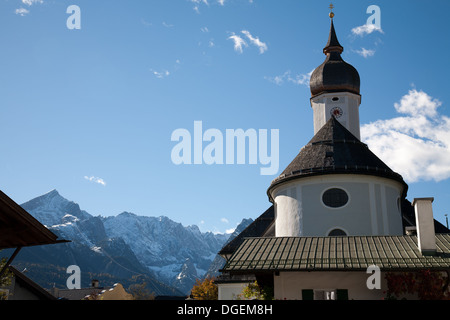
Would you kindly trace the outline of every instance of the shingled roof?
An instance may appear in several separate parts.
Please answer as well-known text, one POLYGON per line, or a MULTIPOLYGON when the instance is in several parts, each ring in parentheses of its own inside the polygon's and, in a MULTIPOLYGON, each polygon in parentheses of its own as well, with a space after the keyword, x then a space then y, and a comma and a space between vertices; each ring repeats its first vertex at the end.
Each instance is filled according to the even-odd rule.
POLYGON ((405 196, 408 187, 401 176, 392 170, 369 149, 367 145, 363 143, 348 130, 337 120, 332 116, 329 121, 321 128, 307 145, 301 149, 300 153, 295 158, 287 167, 278 178, 274 179, 268 190, 269 199, 272 201, 270 191, 276 186, 283 182, 295 179, 317 175, 332 174, 364 174, 378 176, 393 179, 403 184, 405 196))

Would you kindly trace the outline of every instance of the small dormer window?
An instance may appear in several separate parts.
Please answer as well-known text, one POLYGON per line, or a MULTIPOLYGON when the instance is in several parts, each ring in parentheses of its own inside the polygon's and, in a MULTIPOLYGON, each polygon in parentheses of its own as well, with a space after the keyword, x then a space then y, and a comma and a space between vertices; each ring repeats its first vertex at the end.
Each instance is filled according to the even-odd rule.
POLYGON ((338 102, 340 100, 339 97, 333 97, 332 100, 334 102, 338 102))

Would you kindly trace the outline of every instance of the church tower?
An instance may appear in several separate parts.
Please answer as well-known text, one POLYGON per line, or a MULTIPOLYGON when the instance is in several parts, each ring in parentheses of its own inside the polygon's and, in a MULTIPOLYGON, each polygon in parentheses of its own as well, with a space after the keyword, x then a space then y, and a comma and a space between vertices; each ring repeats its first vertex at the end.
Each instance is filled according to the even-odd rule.
POLYGON ((328 42, 323 51, 326 56, 326 60, 312 73, 310 81, 310 87, 312 96, 311 100, 311 104, 314 114, 314 134, 316 134, 323 126, 333 116, 357 138, 360 139, 359 111, 359 107, 361 103, 360 88, 360 78, 356 69, 342 59, 341 55, 344 49, 340 44, 336 35, 333 21, 334 13, 331 14, 331 27, 328 42))
POLYGON ((330 13, 331 27, 328 42, 324 50, 327 59, 312 73, 310 84, 314 126, 314 136, 282 173, 279 177, 273 180, 267 192, 270 201, 274 204, 275 216, 275 237, 376 235, 403 235, 403 227, 401 204, 406 197, 408 187, 401 176, 392 170, 370 150, 367 145, 360 141, 359 107, 361 102, 360 87, 360 78, 356 69, 342 59, 341 54, 344 50, 337 38, 333 20, 334 14, 330 13))

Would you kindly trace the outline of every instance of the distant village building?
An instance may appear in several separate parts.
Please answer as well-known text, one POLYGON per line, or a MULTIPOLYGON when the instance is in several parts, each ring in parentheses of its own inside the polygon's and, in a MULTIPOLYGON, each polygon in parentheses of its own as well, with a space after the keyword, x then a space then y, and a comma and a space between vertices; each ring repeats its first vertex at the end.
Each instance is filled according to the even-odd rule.
POLYGON ((95 279, 91 281, 91 286, 86 288, 76 289, 64 289, 52 288, 51 292, 54 296, 60 300, 100 300, 104 301, 111 300, 134 300, 133 296, 124 289, 122 284, 118 283, 110 287, 101 287, 99 281, 95 279))
POLYGON ((312 73, 310 83, 314 125, 314 136, 282 173, 269 187, 267 193, 272 206, 237 237, 223 248, 219 254, 227 260, 217 281, 220 300, 235 299, 247 284, 258 280, 259 285, 273 288, 275 299, 380 299, 385 296, 387 272, 430 270, 446 272, 450 277, 450 236, 448 229, 433 219, 432 198, 415 199, 412 204, 406 199, 408 186, 400 175, 392 170, 360 141, 359 107, 361 103, 360 78, 357 70, 342 59, 341 54, 344 50, 337 39, 333 19, 331 14, 331 27, 328 42, 323 50, 326 60, 312 73), (379 270, 380 287, 376 288, 368 284, 368 279, 372 274, 379 270))

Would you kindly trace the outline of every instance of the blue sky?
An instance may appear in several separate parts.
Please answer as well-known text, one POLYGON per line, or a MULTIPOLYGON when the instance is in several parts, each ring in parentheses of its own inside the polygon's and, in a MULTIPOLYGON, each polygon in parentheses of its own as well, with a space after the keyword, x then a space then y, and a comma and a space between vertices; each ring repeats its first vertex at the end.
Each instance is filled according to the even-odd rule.
MULTIPOLYGON (((309 74, 326 59, 321 51, 327 42, 330 24, 328 1, 219 0, 114 0, 0 0, 0 130, 2 153, 0 160, 0 189, 20 204, 54 189, 93 215, 116 215, 124 211, 151 216, 164 215, 184 225, 197 224, 204 231, 224 232, 232 229, 244 218, 256 218, 270 206, 266 193, 271 181, 282 171, 313 136, 312 110, 310 106, 309 74), (171 152, 176 143, 170 140, 172 133, 180 127, 194 133, 194 121, 202 121, 204 130, 214 128, 224 132, 228 129, 279 129, 280 170, 276 176, 260 175, 260 165, 175 165, 171 159, 171 152), (70 5, 77 5, 81 12, 81 29, 68 29, 66 22, 71 15, 65 12, 70 5)), ((360 110, 363 141, 392 168, 404 176, 409 185, 408 198, 434 196, 434 217, 445 224, 445 214, 450 212, 450 93, 448 86, 450 40, 447 23, 450 4, 447 0, 434 0, 431 5, 423 1, 334 1, 335 25, 339 41, 345 48, 343 58, 357 68, 361 77, 362 104, 360 110), (369 5, 378 5, 381 13, 381 29, 364 32, 369 5)))

